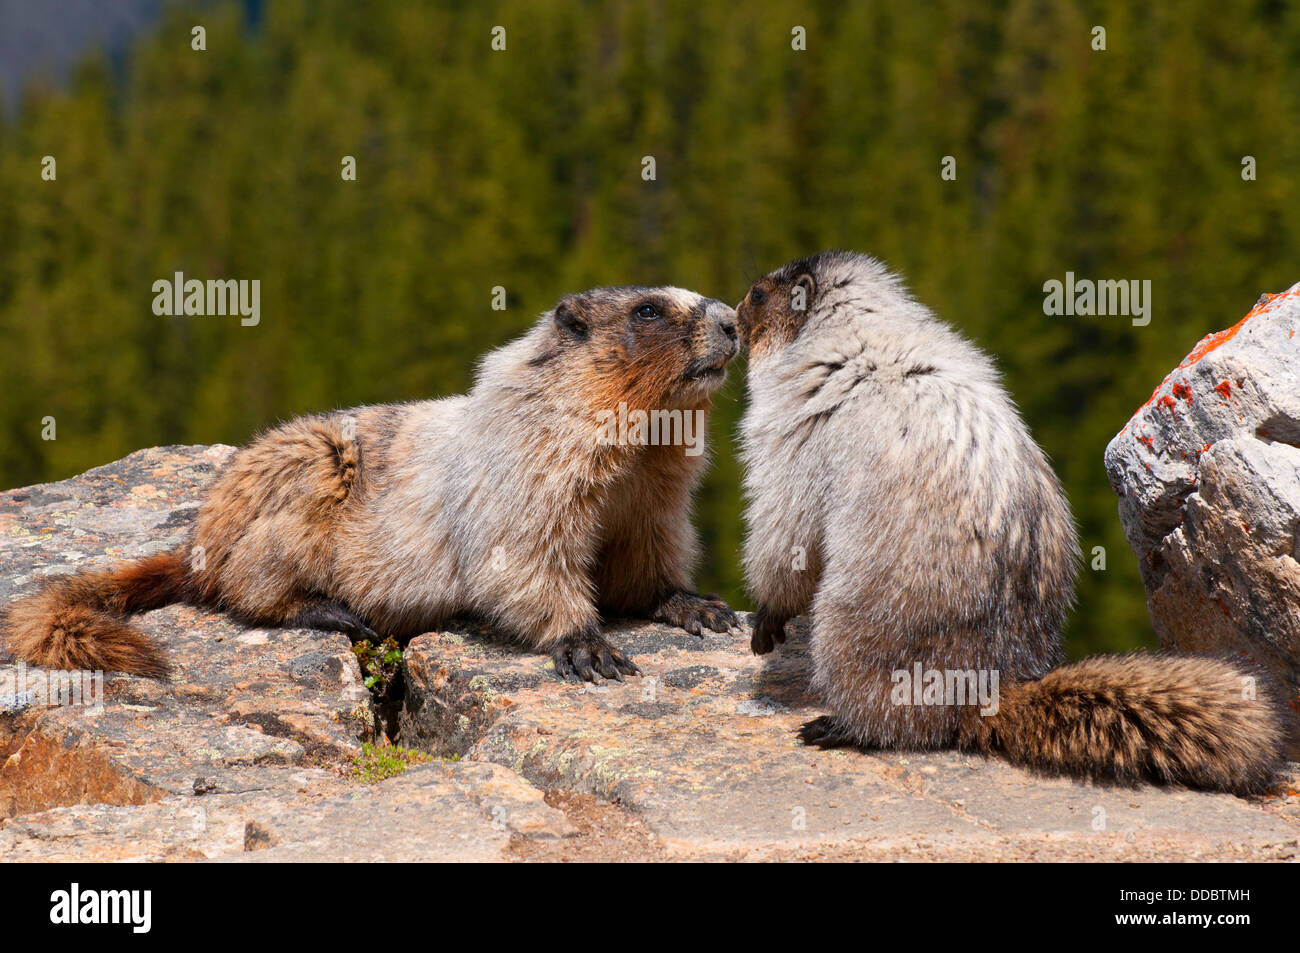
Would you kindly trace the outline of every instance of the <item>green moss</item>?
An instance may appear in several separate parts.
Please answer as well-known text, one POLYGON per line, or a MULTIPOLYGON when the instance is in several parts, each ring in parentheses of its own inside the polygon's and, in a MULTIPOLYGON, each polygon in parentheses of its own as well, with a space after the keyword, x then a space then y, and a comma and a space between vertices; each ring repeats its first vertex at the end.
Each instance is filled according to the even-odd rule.
POLYGON ((431 755, 415 750, 393 745, 379 745, 364 743, 362 754, 352 759, 352 776, 363 783, 372 783, 400 775, 410 766, 431 761, 431 755))

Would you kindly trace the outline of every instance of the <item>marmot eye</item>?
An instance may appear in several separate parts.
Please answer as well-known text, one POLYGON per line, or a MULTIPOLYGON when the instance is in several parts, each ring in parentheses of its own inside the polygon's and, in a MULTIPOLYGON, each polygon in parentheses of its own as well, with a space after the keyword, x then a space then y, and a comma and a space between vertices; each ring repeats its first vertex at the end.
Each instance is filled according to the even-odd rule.
POLYGON ((655 306, 648 304, 643 304, 636 309, 635 314, 639 317, 646 320, 652 320, 660 317, 660 313, 655 306))
POLYGON ((757 306, 762 305, 766 299, 766 293, 761 289, 757 287, 751 288, 750 297, 750 301, 752 305, 757 306))

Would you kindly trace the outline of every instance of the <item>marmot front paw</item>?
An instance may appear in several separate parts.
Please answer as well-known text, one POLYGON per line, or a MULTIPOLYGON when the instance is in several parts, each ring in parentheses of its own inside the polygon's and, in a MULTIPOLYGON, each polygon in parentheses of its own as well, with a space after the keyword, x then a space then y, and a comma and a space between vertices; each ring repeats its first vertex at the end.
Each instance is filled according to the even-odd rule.
POLYGON ((555 671, 561 680, 567 681, 572 674, 583 680, 595 682, 597 674, 606 678, 623 681, 625 675, 640 675, 638 667, 612 646, 599 631, 589 629, 561 639, 552 654, 555 671))
POLYGON ((770 653, 779 642, 783 644, 786 640, 784 628, 789 617, 777 615, 773 613, 765 607, 760 607, 755 615, 751 638, 751 649, 755 655, 770 653))
POLYGON ((738 623, 738 616, 725 602, 715 595, 701 595, 684 591, 677 591, 662 601, 650 614, 651 620, 681 628, 695 635, 703 636, 705 627, 716 632, 726 632, 738 623))

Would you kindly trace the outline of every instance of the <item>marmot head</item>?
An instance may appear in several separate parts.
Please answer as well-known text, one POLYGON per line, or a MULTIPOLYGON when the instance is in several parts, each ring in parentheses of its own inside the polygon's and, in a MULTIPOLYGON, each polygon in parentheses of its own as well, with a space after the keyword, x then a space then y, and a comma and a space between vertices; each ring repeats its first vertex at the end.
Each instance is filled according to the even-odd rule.
POLYGON ((725 380, 726 366, 739 350, 735 311, 724 303, 681 288, 624 286, 600 288, 566 296, 542 319, 551 326, 547 348, 534 364, 560 363, 564 368, 563 386, 580 388, 583 396, 596 408, 613 408, 625 401, 629 408, 650 409, 700 406, 725 380))
POLYGON ((792 261, 756 281, 737 308, 740 337, 752 356, 780 348, 796 340, 804 329, 834 311, 871 310, 868 301, 884 294, 905 294, 898 279, 880 262, 868 256, 849 251, 827 250, 813 256, 792 261))

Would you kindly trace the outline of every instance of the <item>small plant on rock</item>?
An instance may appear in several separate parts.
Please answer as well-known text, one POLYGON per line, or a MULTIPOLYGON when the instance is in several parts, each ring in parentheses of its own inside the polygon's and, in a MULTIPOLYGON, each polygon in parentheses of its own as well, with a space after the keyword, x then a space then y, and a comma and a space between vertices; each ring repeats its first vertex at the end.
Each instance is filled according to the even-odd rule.
POLYGON ((362 754, 352 759, 352 776, 363 783, 372 783, 400 775, 410 766, 430 761, 432 756, 416 750, 389 744, 380 744, 363 743, 362 754))
POLYGON ((357 657, 364 677, 364 683, 376 698, 382 698, 386 696, 388 688, 399 671, 403 656, 401 647, 394 639, 389 638, 377 645, 367 639, 357 642, 351 648, 357 657))

